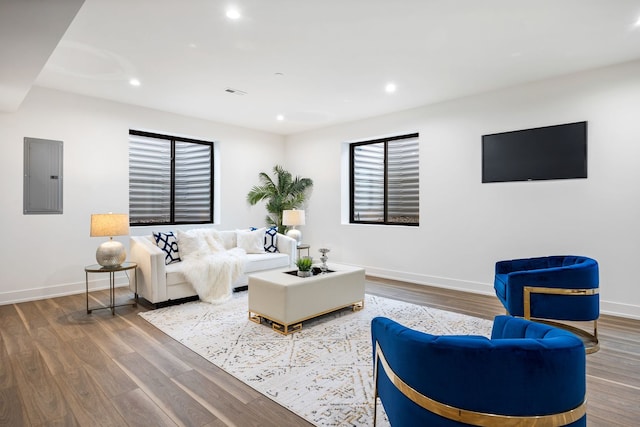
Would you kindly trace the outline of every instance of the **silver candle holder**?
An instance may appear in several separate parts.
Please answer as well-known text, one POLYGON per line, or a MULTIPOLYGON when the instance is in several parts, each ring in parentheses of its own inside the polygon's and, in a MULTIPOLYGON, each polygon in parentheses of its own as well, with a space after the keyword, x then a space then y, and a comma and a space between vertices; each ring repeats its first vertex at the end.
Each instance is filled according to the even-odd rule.
POLYGON ((320 259, 322 263, 320 266, 321 272, 321 274, 325 274, 327 272, 328 268, 326 262, 328 258, 326 254, 331 251, 330 250, 329 248, 320 248, 319 251, 322 255, 321 255, 320 259))

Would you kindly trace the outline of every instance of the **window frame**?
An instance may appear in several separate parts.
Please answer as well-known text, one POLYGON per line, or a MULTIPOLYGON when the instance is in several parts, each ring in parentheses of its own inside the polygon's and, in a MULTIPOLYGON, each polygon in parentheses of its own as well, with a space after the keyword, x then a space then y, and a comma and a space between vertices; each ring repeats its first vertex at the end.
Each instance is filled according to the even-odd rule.
POLYGON ((349 224, 356 224, 385 225, 419 227, 419 216, 417 222, 399 222, 389 221, 388 213, 389 209, 389 192, 388 159, 388 146, 389 142, 406 139, 419 139, 419 133, 415 133, 399 135, 376 139, 349 143, 349 224), (356 147, 366 145, 379 144, 384 143, 384 182, 383 186, 384 190, 383 201, 383 221, 355 220, 355 161, 354 154, 356 147))
MULTIPOLYGON (((215 192, 214 188, 215 180, 215 157, 214 152, 215 145, 213 141, 208 141, 144 131, 129 129, 129 135, 141 136, 143 137, 160 139, 164 141, 169 141, 171 146, 170 149, 170 210, 169 221, 165 222, 156 221, 141 223, 133 223, 131 220, 131 215, 129 215, 130 225, 132 227, 161 226, 174 225, 201 224, 214 224, 214 200, 215 192), (210 172, 209 211, 209 219, 201 221, 175 221, 175 195, 176 191, 175 188, 176 184, 175 151, 176 142, 180 142, 206 145, 210 147, 210 156, 209 158, 210 172)), ((129 205, 131 201, 129 194, 129 205)), ((129 167, 129 175, 130 173, 130 165, 129 167)))

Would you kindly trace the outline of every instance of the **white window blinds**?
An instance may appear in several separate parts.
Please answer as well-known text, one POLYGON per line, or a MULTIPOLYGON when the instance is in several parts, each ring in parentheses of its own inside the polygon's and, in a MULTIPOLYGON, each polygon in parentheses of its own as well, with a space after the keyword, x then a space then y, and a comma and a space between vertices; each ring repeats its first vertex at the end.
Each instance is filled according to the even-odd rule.
POLYGON ((131 225, 194 223, 213 222, 212 209, 213 186, 212 177, 212 143, 187 141, 172 137, 131 131, 129 145, 129 216, 131 225))
POLYGON ((409 139, 395 140, 388 143, 387 163, 388 207, 388 222, 397 223, 418 223, 419 217, 419 171, 418 138, 409 139))
POLYGON ((208 145, 180 142, 176 142, 175 151, 175 222, 189 222, 193 223, 207 221, 210 215, 212 188, 211 153, 212 147, 208 145))
POLYGON ((384 222, 384 188, 385 184, 384 167, 384 143, 376 143, 374 144, 361 145, 354 147, 353 156, 353 165, 354 187, 353 195, 354 203, 354 221, 380 222, 384 222))
POLYGON ((419 165, 418 134, 411 134, 385 139, 356 143, 351 145, 351 222, 418 225, 419 221, 419 165))

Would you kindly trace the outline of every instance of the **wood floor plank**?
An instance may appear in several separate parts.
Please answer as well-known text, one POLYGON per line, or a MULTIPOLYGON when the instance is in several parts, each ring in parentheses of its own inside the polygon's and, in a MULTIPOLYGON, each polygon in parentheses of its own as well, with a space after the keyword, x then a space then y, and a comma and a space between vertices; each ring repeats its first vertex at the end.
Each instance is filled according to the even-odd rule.
POLYGON ((101 320, 96 318, 95 317, 91 323, 86 324, 85 329, 90 340, 94 342, 102 351, 110 357, 113 358, 133 352, 134 350, 120 338, 119 334, 111 328, 105 326, 105 323, 109 323, 110 319, 101 320))
POLYGON ((117 357, 117 362, 132 376, 140 388, 166 413, 178 424, 188 426, 199 426, 203 424, 212 422, 217 418, 187 393, 178 386, 166 375, 137 352, 117 357))
POLYGON ((102 326, 117 334, 121 330, 130 328, 130 323, 124 317, 132 313, 137 313, 137 309, 132 307, 126 306, 128 307, 116 307, 114 315, 110 310, 100 310, 94 311, 90 314, 86 315, 87 319, 90 319, 94 321, 101 321, 102 326))
POLYGON ((0 388, 0 426, 21 426, 28 425, 28 418, 17 386, 0 388))
POLYGON ((16 385, 15 377, 12 370, 9 355, 6 348, 2 334, 0 334, 0 390, 15 387, 16 385))
POLYGON ((83 292, 82 294, 68 295, 68 296, 53 298, 52 300, 60 307, 69 315, 84 312, 86 315, 86 300, 85 295, 83 292))
POLYGON ((53 327, 47 326, 34 329, 31 333, 41 356, 44 360, 49 372, 54 375, 70 370, 75 369, 78 365, 79 360, 73 354, 68 352, 65 344, 57 334, 53 327))
POLYGON ((630 389, 625 385, 608 381, 595 377, 588 377, 588 401, 587 405, 588 414, 597 414, 597 417, 589 418, 589 426, 620 426, 637 427, 640 420, 638 413, 640 401, 640 390, 636 390, 630 389), (635 399, 629 399, 630 393, 635 395, 635 399), (603 419, 602 423, 598 422, 597 419, 603 419))
POLYGON ((172 427, 177 426, 149 397, 148 395, 138 388, 114 397, 113 402, 115 407, 122 417, 126 419, 127 424, 132 427, 172 427))
POLYGON ((61 418, 48 421, 45 425, 48 427, 86 427, 81 425, 80 425, 71 411, 70 411, 61 418))
MULTIPOLYGON (((190 371, 174 377, 174 380, 186 391, 210 411, 223 421, 229 425, 264 427, 270 426, 277 427, 283 427, 282 422, 275 412, 266 417, 265 409, 255 405, 252 401, 250 405, 246 405, 232 396, 222 387, 201 374, 199 371, 190 371)), ((306 421, 301 418, 294 424, 300 426, 309 425, 306 421)), ((291 413, 290 416, 295 414, 291 413)))
POLYGON ((0 306, 0 330, 6 351, 10 355, 35 350, 35 344, 16 309, 14 305, 0 306))
POLYGON ((589 356, 587 367, 587 374, 591 376, 600 378, 605 377, 611 381, 640 389, 640 365, 637 359, 631 358, 626 354, 618 354, 614 351, 608 351, 600 352, 600 351, 589 356))
POLYGON ((40 311, 37 305, 33 302, 26 302, 22 303, 16 304, 15 305, 16 310, 23 322, 27 330, 32 330, 36 329, 40 327, 48 326, 49 322, 48 318, 40 311))
POLYGON ((265 426, 282 427, 310 427, 314 425, 300 418, 300 417, 292 413, 282 406, 272 404, 275 403, 265 396, 262 395, 251 403, 251 407, 255 410, 259 411, 262 415, 264 420, 265 426))
POLYGON ((87 337, 86 322, 82 317, 79 312, 75 311, 70 313, 56 302, 61 300, 59 297, 53 299, 39 300, 33 302, 44 316, 49 320, 49 326, 55 330, 58 335, 63 341, 67 341, 87 337))
POLYGON ((140 355, 150 362, 159 370, 167 376, 170 377, 192 369, 189 365, 184 362, 170 353, 163 350, 162 344, 141 332, 139 329, 130 327, 119 332, 120 338, 131 347, 140 355))
POLYGON ((50 321, 50 324, 57 330, 59 335, 64 341, 78 339, 87 337, 87 333, 85 326, 92 321, 86 315, 86 310, 77 306, 81 300, 75 295, 50 299, 53 305, 49 305, 43 309, 41 305, 41 311, 45 314, 45 310, 50 312, 52 316, 55 316, 55 321, 50 321))
POLYGON ((222 386, 231 396, 245 404, 247 404, 262 395, 258 391, 238 380, 234 377, 196 353, 174 340, 164 344, 164 348, 191 366, 202 375, 211 381, 222 386))
POLYGON ((9 356, 18 385, 22 402, 31 424, 45 424, 50 421, 66 417, 70 410, 66 399, 59 388, 37 349, 9 356))
POLYGON ((114 362, 112 358, 105 354, 92 338, 92 340, 81 339, 72 341, 69 344, 70 348, 92 379, 93 378, 105 395, 112 397, 134 390, 138 387, 133 380, 114 362))
POLYGON ((121 314, 121 317, 131 326, 136 328, 146 335, 152 338, 157 342, 163 345, 167 343, 176 342, 173 339, 151 324, 145 320, 141 317, 137 315, 137 311, 133 313, 121 314))
POLYGON ((122 426, 126 424, 125 420, 118 413, 112 403, 97 385, 95 381, 85 370, 81 365, 76 369, 55 375, 55 379, 64 395, 67 396, 67 401, 75 417, 80 425, 92 426, 96 425, 105 426, 122 426))

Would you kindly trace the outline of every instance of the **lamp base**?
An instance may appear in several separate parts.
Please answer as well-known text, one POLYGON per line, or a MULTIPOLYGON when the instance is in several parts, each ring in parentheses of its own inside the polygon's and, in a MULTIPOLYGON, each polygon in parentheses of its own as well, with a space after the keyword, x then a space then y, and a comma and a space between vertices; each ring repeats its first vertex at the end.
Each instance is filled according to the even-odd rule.
POLYGON ((290 228, 286 233, 287 236, 292 238, 296 240, 297 244, 298 247, 301 243, 302 242, 301 231, 294 228, 290 228))
POLYGON ((117 241, 110 240, 101 244, 96 251, 96 259, 99 265, 108 268, 113 268, 122 264, 126 258, 126 252, 123 244, 117 241))

